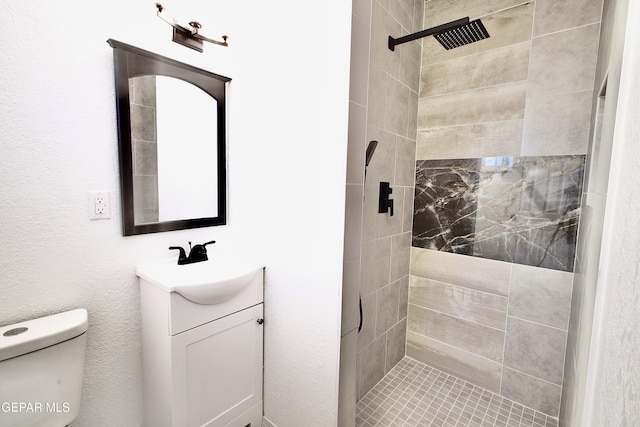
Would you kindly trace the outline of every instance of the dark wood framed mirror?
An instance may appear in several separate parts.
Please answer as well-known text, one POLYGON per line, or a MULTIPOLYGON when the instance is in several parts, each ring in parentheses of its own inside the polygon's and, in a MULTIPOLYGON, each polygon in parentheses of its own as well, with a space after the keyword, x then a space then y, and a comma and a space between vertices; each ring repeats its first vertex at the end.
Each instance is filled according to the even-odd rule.
POLYGON ((230 78, 206 71, 109 38, 108 43, 113 48, 114 58, 123 223, 124 236, 226 224, 226 128, 225 95, 230 78))

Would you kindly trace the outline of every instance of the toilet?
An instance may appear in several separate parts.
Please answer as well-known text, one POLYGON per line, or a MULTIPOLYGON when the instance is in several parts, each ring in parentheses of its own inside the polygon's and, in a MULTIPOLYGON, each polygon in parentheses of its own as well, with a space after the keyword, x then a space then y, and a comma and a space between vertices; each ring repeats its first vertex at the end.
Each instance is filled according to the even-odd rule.
POLYGON ((62 427, 67 425, 78 416, 84 367, 88 318, 86 309, 77 309, 61 313, 0 327, 0 425, 4 427, 14 426, 45 427, 62 427))

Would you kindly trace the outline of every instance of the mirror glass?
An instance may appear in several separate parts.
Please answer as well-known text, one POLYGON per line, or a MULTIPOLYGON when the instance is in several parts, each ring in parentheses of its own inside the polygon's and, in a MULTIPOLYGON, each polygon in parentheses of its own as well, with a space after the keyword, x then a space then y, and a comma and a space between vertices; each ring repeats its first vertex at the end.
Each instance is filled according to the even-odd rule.
POLYGON ((183 80, 164 76, 149 75, 129 78, 132 146, 133 163, 134 217, 136 225, 194 218, 214 217, 218 215, 217 205, 211 202, 217 199, 217 176, 211 166, 217 163, 217 148, 212 137, 218 132, 216 119, 217 101, 199 88, 183 80), (189 109, 175 100, 189 99, 189 109))
POLYGON ((109 43, 114 49, 119 133, 120 163, 123 216, 123 235, 129 235, 226 224, 225 118, 225 101, 226 85, 230 79, 109 39, 109 43))

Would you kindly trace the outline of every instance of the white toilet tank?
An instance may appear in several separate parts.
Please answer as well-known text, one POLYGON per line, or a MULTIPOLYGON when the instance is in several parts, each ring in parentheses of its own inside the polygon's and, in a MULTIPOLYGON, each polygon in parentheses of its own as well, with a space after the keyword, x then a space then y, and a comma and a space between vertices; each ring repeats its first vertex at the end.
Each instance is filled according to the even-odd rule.
POLYGON ((86 336, 88 325, 87 311, 82 308, 6 326, 0 328, 0 426, 59 427, 65 426, 78 416, 85 358, 86 336))

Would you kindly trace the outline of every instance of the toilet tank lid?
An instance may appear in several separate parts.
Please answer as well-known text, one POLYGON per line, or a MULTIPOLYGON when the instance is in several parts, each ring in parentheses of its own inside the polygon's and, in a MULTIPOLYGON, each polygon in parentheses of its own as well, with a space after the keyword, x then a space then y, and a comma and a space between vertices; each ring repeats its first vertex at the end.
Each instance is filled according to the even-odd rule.
POLYGON ((85 333, 88 327, 88 317, 86 309, 77 309, 1 327, 0 328, 0 361, 19 356, 35 351, 69 340, 85 333))

